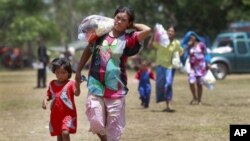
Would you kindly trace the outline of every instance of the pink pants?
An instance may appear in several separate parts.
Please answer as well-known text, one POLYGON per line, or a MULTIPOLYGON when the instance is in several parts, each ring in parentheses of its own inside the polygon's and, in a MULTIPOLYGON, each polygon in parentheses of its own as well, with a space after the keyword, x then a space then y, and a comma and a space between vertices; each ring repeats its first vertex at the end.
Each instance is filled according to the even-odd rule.
POLYGON ((125 97, 114 99, 110 99, 96 96, 89 94, 87 98, 86 110, 86 114, 88 119, 90 123, 90 130, 88 131, 95 133, 95 134, 106 135, 108 141, 117 141, 120 139, 125 127, 125 97))

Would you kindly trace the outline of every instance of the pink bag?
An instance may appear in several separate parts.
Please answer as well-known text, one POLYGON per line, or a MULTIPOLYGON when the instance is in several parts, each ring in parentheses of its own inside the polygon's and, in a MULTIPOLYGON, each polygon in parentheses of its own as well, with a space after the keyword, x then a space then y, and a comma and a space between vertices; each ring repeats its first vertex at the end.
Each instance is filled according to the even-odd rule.
POLYGON ((155 42, 160 45, 164 47, 167 47, 169 44, 170 43, 168 35, 166 31, 162 25, 158 23, 157 22, 154 28, 154 42, 155 42))

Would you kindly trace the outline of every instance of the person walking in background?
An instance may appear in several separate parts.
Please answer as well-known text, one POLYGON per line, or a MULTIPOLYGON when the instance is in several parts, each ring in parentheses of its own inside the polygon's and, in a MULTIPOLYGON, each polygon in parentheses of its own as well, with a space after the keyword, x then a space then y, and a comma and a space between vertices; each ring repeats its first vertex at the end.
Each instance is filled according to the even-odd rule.
POLYGON ((39 39, 38 44, 39 44, 38 49, 38 59, 40 64, 42 64, 40 68, 38 68, 37 77, 37 88, 46 88, 46 78, 47 80, 46 72, 47 64, 49 61, 49 56, 48 56, 46 47, 43 39, 39 39))
POLYGON ((191 105, 196 104, 201 104, 202 100, 203 87, 202 85, 203 81, 203 77, 206 75, 207 71, 210 67, 209 62, 209 57, 205 57, 208 56, 207 53, 206 45, 202 42, 201 41, 200 37, 195 32, 191 31, 189 32, 187 32, 182 43, 184 47, 185 45, 185 59, 189 57, 189 62, 185 62, 188 63, 190 63, 190 67, 188 72, 188 79, 190 90, 192 94, 193 98, 190 102, 191 105))
POLYGON ((90 124, 90 131, 98 135, 101 141, 119 141, 124 130, 125 126, 125 95, 128 93, 126 69, 127 63, 127 58, 139 52, 141 46, 140 44, 148 35, 151 29, 144 24, 134 23, 134 11, 127 7, 119 7, 114 14, 114 26, 110 32, 100 37, 95 36, 95 31, 86 31, 86 38, 89 44, 84 51, 77 69, 75 78, 77 83, 76 85, 78 88, 81 81, 81 71, 92 54, 91 64, 89 70, 88 82, 87 86, 89 91, 88 94, 86 108, 86 114, 90 124), (137 31, 129 33, 124 32, 128 29, 133 29, 137 31))
POLYGON ((156 69, 156 101, 159 102, 166 101, 166 109, 162 110, 165 112, 174 112, 175 110, 173 109, 171 104, 173 96, 173 83, 174 79, 175 71, 172 64, 172 59, 175 52, 178 52, 180 56, 181 54, 182 56, 183 50, 179 42, 176 38, 175 40, 176 31, 176 27, 173 25, 169 25, 167 28, 167 34, 170 41, 169 45, 165 46, 167 47, 156 44, 154 37, 151 38, 148 44, 148 47, 154 46, 157 50, 156 61, 157 66, 156 69))
POLYGON ((76 133, 77 127, 77 115, 75 103, 74 98, 74 96, 79 96, 80 92, 80 90, 75 88, 75 81, 69 80, 72 74, 72 70, 70 62, 65 58, 57 58, 52 61, 52 71, 55 75, 57 79, 51 81, 48 88, 47 93, 44 98, 42 104, 42 109, 46 109, 48 105, 48 102, 51 101, 51 107, 50 122, 49 126, 51 136, 57 136, 57 141, 70 141, 70 135, 68 134, 76 133))
POLYGON ((148 66, 147 62, 145 61, 144 60, 141 64, 140 68, 137 72, 136 71, 135 78, 139 80, 138 90, 139 92, 141 103, 141 104, 144 108, 148 108, 149 106, 150 101, 151 89, 150 78, 154 80, 155 80, 155 77, 153 72, 148 66))

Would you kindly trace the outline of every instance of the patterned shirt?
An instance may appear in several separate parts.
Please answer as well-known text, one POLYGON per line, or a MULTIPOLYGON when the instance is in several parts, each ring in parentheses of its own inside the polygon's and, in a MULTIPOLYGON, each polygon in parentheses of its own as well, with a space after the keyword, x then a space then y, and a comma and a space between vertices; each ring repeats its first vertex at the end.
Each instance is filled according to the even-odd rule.
POLYGON ((89 73, 88 84, 89 93, 98 96, 102 96, 108 98, 118 98, 124 96, 128 91, 127 85, 126 66, 127 58, 139 52, 140 46, 137 38, 137 34, 138 33, 134 32, 130 34, 127 33, 123 35, 116 38, 112 37, 109 35, 105 35, 101 41, 97 41, 93 48, 91 64, 89 73))
POLYGON ((190 49, 189 54, 190 60, 191 72, 189 72, 195 76, 203 76, 205 75, 207 71, 206 66, 206 62, 205 57, 207 52, 206 51, 206 47, 204 43, 200 42, 197 45, 191 48, 190 49))

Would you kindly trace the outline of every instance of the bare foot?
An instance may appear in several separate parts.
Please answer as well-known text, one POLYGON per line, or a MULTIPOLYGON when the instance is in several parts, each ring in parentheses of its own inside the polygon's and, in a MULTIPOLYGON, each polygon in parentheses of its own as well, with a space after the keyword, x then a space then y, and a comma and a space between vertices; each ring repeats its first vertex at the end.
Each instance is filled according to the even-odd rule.
POLYGON ((194 105, 198 104, 198 101, 196 99, 192 99, 190 102, 190 105, 194 105))

